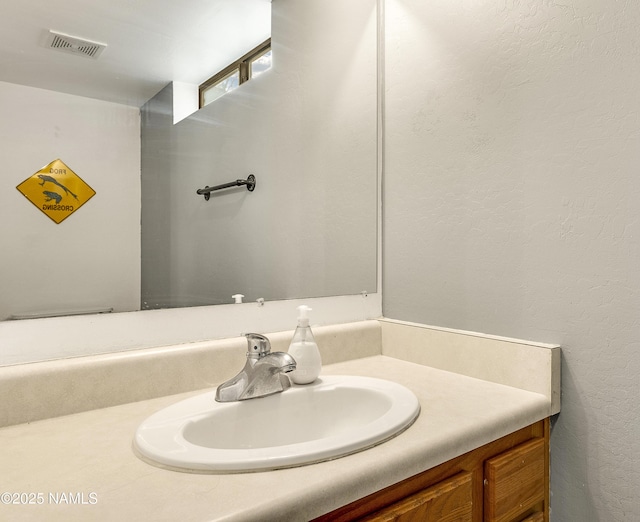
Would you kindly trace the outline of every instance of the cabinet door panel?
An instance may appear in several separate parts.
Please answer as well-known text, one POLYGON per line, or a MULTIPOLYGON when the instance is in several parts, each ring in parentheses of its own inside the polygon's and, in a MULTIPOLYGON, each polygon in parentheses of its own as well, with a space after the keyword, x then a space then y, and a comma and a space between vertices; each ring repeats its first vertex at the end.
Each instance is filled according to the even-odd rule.
POLYGON ((486 461, 485 466, 485 504, 484 509, 486 522, 509 522, 516 519, 545 499, 545 443, 544 439, 534 439, 486 461))
POLYGON ((374 522, 471 522, 473 505, 472 492, 472 473, 464 472, 408 497, 365 518, 361 521, 374 522))

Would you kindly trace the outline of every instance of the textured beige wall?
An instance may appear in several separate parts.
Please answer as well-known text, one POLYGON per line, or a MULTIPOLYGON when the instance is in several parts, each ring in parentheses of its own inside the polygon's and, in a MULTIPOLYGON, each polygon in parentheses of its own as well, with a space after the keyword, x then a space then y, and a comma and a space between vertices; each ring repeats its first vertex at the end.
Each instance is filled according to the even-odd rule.
POLYGON ((563 410, 554 422, 552 436, 552 518, 555 522, 640 520, 640 412, 638 407, 640 278, 640 132, 638 84, 640 77, 640 4, 632 2, 440 1, 386 0, 386 129, 384 199, 383 313, 386 317, 563 345, 563 410))

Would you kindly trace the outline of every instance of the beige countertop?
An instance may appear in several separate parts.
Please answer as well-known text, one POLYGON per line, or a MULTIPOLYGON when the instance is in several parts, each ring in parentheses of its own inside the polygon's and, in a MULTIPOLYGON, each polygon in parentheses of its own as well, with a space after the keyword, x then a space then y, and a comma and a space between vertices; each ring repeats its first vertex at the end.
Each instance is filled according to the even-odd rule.
POLYGON ((411 389, 420 400, 421 412, 413 426, 392 440, 365 451, 323 463, 275 471, 240 474, 194 474, 165 470, 144 463, 133 454, 131 443, 136 428, 147 416, 179 400, 203 393, 214 393, 215 389, 185 393, 11 426, 0 429, 0 520, 25 521, 125 521, 142 520, 165 521, 306 521, 434 466, 544 418, 552 413, 551 400, 543 395, 380 355, 370 357, 325 366, 322 373, 372 376, 395 381, 411 389))

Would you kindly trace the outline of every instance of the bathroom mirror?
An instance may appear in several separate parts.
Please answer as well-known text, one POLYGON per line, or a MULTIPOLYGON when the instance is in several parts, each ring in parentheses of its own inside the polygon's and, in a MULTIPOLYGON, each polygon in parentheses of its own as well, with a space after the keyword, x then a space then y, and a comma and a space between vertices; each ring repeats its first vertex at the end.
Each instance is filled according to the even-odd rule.
POLYGON ((275 300, 375 292, 377 277, 377 13, 375 0, 272 0, 222 0, 167 2, 166 10, 155 2, 57 0, 45 3, 31 1, 15 5, 13 12, 23 20, 29 12, 29 30, 41 32, 37 45, 43 48, 49 28, 101 41, 98 21, 141 31, 147 44, 164 52, 139 57, 131 34, 122 31, 123 42, 109 42, 97 59, 67 55, 54 50, 32 59, 20 59, 25 48, 9 42, 20 28, 6 14, 2 23, 0 90, 3 115, 11 111, 0 131, 6 152, 1 203, 12 219, 2 232, 7 254, 3 261, 0 319, 33 314, 51 315, 102 310, 118 311, 231 303, 233 294, 245 294, 245 300, 275 300), (200 33, 223 33, 215 18, 202 17, 204 4, 220 11, 232 5, 243 7, 245 17, 266 2, 271 7, 272 69, 174 125, 176 101, 202 79, 179 72, 187 61, 202 62, 201 48, 188 43, 200 33), (96 192, 95 198, 57 225, 13 188, 54 159, 61 159, 96 192), (134 77, 130 63, 113 65, 101 83, 101 60, 113 60, 109 50, 128 45, 127 59, 140 58, 145 77, 134 77), (241 187, 214 194, 207 202, 195 190, 251 175, 257 179, 255 192, 241 187), (65 27, 51 27, 50 15, 57 5, 67 18, 65 27), (186 24, 188 34, 178 40, 171 27, 186 24), (82 83, 93 84, 91 91, 83 91, 82 83), (131 85, 136 95, 125 94, 131 85))

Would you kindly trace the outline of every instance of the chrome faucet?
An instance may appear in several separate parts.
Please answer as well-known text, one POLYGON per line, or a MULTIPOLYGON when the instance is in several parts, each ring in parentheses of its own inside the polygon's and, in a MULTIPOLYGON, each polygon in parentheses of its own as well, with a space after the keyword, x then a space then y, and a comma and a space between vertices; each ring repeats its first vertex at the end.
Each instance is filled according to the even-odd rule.
POLYGON ((247 360, 244 367, 240 373, 217 388, 215 400, 219 402, 227 402, 243 400, 261 397, 284 391, 291 386, 289 379, 285 374, 296 369, 296 362, 288 353, 280 352, 271 353, 270 343, 267 337, 254 333, 245 334, 248 343, 247 360))

